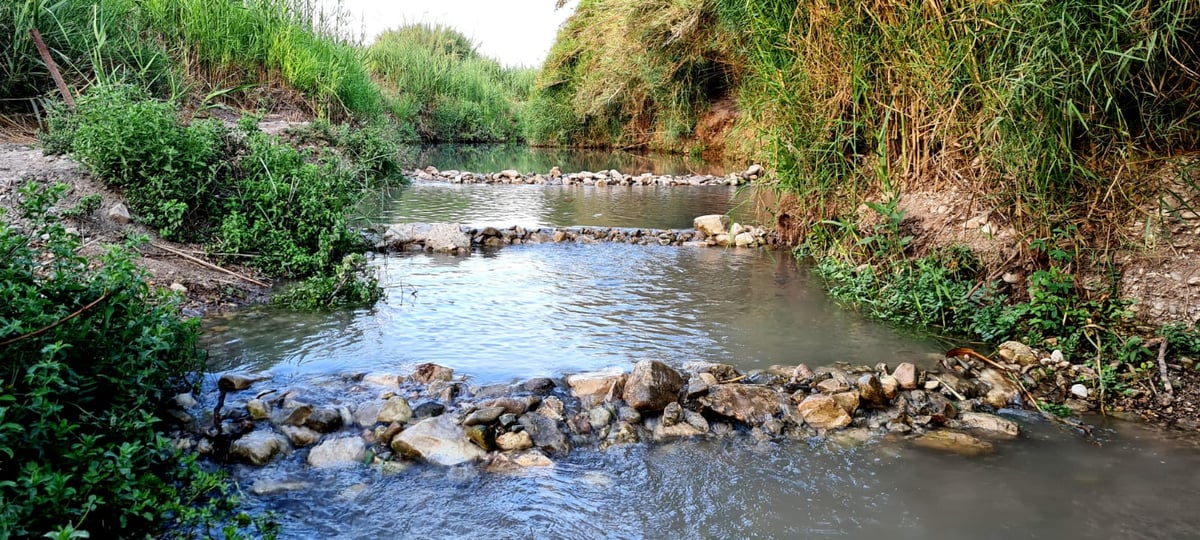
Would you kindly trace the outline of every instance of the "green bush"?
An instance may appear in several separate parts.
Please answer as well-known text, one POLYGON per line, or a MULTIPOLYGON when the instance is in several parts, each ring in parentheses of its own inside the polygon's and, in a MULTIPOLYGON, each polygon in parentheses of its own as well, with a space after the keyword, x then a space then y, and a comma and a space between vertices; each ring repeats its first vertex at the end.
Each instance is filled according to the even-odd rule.
POLYGON ((0 537, 23 537, 55 532, 85 531, 97 538, 154 535, 197 525, 194 520, 220 515, 218 500, 207 498, 220 492, 219 478, 201 472, 193 462, 182 458, 158 429, 162 424, 155 414, 166 398, 190 387, 203 359, 196 347, 198 322, 179 319, 177 297, 151 289, 125 248, 113 247, 94 265, 76 253, 79 241, 44 216, 66 186, 38 190, 33 183, 21 190, 27 229, 23 234, 6 224, 0 230, 0 311, 0 378, 0 537))
POLYGON ((372 305, 382 297, 383 289, 378 286, 378 280, 367 266, 364 257, 359 254, 345 256, 332 275, 315 276, 293 285, 286 291, 272 297, 273 303, 295 309, 312 310, 329 308, 335 306, 372 305))
POLYGON ((196 239, 213 210, 213 199, 221 166, 220 156, 223 127, 215 121, 198 122, 188 126, 179 125, 173 104, 151 99, 140 90, 130 86, 99 85, 80 98, 75 119, 58 123, 75 126, 71 137, 71 146, 79 160, 92 172, 109 184, 125 190, 125 197, 139 220, 159 230, 163 237, 175 239, 196 239))

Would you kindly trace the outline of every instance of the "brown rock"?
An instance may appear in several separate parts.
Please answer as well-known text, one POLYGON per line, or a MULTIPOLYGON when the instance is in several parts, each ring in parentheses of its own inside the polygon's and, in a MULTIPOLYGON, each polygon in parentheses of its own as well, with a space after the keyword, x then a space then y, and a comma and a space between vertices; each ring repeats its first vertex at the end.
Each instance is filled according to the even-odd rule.
POLYGON ((997 354, 1008 363, 1014 363, 1022 366, 1026 366, 1038 363, 1038 359, 1034 351, 1028 346, 1022 343, 1015 341, 1009 341, 1001 344, 997 350, 997 354))
POLYGON ((828 394, 833 394, 846 391, 851 387, 845 379, 835 376, 817 383, 816 387, 821 393, 828 394))
POLYGON ((435 381, 450 381, 453 376, 453 369, 435 364, 429 363, 424 363, 417 366, 415 372, 409 377, 412 381, 423 384, 428 384, 435 381))
POLYGON ((590 408, 602 403, 612 390, 620 386, 626 375, 619 371, 603 371, 597 372, 568 375, 565 380, 573 395, 581 400, 583 408, 590 408))
POLYGON ((631 406, 640 411, 658 411, 663 409, 667 404, 677 400, 680 392, 685 382, 678 372, 663 363, 653 360, 644 360, 638 362, 626 381, 622 397, 631 406))
POLYGON ((901 389, 909 390, 917 388, 917 373, 915 365, 909 362, 905 362, 898 365, 892 375, 896 380, 901 389))
POLYGON ((942 429, 927 433, 913 440, 914 444, 920 447, 930 449, 955 453, 968 456, 978 456, 990 453, 994 450, 993 446, 989 443, 962 432, 942 429))
POLYGON ((850 391, 841 392, 834 394, 831 396, 840 407, 852 416, 859 406, 860 402, 859 392, 856 390, 848 390, 850 391))
POLYGON ((962 426, 985 435, 996 438, 1009 439, 1017 437, 1020 431, 1017 423, 995 415, 983 413, 966 412, 958 416, 962 426))
POLYGON ((886 406, 889 400, 886 394, 884 387, 879 378, 873 374, 866 374, 859 377, 857 381, 858 392, 863 405, 870 408, 882 408, 886 406))
POLYGON ((531 436, 524 430, 519 432, 508 432, 498 436, 495 441, 496 445, 500 450, 507 451, 525 450, 533 447, 533 442, 531 436))
POLYGON ((699 404, 717 414, 735 419, 743 423, 752 425, 759 424, 773 417, 779 410, 779 395, 774 389, 765 386, 751 385, 733 383, 731 384, 719 384, 710 386, 708 394, 699 398, 699 404))
POLYGON ((989 387, 983 394, 982 401, 987 405, 997 409, 1005 407, 1016 402, 1019 397, 1019 390, 1004 374, 992 368, 986 368, 980 372, 978 380, 989 387))
POLYGON ((798 407, 798 412, 807 424, 817 429, 833 429, 845 427, 851 423, 852 418, 832 397, 822 394, 814 394, 803 398, 798 407))

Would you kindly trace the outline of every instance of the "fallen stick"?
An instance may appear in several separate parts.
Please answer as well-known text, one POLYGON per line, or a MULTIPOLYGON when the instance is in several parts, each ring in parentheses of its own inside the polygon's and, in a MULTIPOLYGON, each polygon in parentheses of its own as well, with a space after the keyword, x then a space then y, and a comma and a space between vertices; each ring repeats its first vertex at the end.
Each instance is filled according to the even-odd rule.
POLYGON ((110 296, 107 292, 100 297, 65 317, 51 324, 32 332, 1 342, 0 346, 4 346, 37 336, 59 326, 76 317, 95 306, 110 296))
POLYGON ((1173 396, 1173 387, 1168 376, 1168 370, 1165 358, 1168 346, 1168 342, 1166 338, 1162 338, 1157 357, 1157 361, 1161 382, 1165 390, 1169 396, 1173 396))
POLYGON ((186 253, 157 243, 151 243, 150 245, 157 248, 162 249, 204 267, 230 275, 264 288, 270 288, 269 284, 243 275, 202 260, 186 253))
POLYGON ((928 375, 935 380, 939 382, 940 385, 948 390, 960 401, 966 401, 967 399, 962 394, 955 390, 952 386, 948 385, 945 381, 934 375, 928 375))

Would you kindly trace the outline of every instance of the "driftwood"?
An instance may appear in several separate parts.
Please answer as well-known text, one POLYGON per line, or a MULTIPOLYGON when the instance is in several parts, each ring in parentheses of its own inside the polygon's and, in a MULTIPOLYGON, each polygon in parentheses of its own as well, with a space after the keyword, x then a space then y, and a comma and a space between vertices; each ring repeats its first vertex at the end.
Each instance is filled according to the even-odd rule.
POLYGON ((63 97, 65 103, 73 110, 76 108, 75 102, 58 69, 56 64, 42 38, 39 31, 35 28, 30 28, 29 33, 39 53, 47 67, 52 78, 63 97))
POLYGON ((243 275, 202 260, 179 250, 163 245, 155 243, 149 245, 181 257, 189 261, 209 269, 221 272, 236 277, 245 281, 264 288, 270 288, 269 284, 243 275))

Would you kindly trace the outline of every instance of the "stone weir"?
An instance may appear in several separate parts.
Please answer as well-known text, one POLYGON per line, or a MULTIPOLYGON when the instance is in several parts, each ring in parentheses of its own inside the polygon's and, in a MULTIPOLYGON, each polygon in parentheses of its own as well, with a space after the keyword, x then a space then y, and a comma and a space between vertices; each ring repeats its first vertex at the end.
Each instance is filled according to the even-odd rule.
POLYGON ((654 360, 639 360, 629 372, 620 368, 477 387, 445 366, 421 364, 410 374, 373 373, 345 374, 306 388, 226 372, 219 379, 215 410, 201 407, 189 393, 177 397, 172 414, 180 423, 176 444, 222 460, 262 465, 275 461, 305 463, 312 467, 355 467, 370 463, 384 470, 399 470, 416 461, 442 466, 481 464, 489 472, 548 465, 576 449, 693 438, 745 437, 751 440, 786 439, 811 442, 825 440, 838 445, 905 444, 968 455, 992 453, 995 444, 1020 436, 1018 423, 993 413, 1000 408, 1019 406, 1022 393, 1003 368, 964 357, 944 360, 937 369, 921 370, 913 364, 862 366, 843 364, 813 368, 800 364, 743 372, 730 365, 696 362, 678 369, 654 360))
POLYGON ((611 170, 595 172, 585 171, 564 174, 556 166, 545 174, 537 173, 522 173, 514 169, 510 169, 492 173, 480 173, 451 170, 439 171, 436 167, 429 166, 422 170, 413 170, 406 173, 409 177, 425 181, 447 182, 457 184, 514 184, 584 186, 606 187, 615 186, 741 186, 764 178, 765 171, 762 166, 755 164, 740 172, 731 173, 725 176, 701 175, 656 175, 646 173, 634 176, 611 170))
POLYGON ((656 229, 584 226, 527 228, 520 226, 497 227, 491 226, 470 226, 442 223, 412 223, 387 225, 374 231, 374 248, 380 251, 424 251, 466 254, 474 248, 495 247, 519 244, 561 243, 568 242, 587 244, 603 242, 616 242, 645 245, 687 245, 703 247, 724 247, 755 248, 777 244, 777 239, 770 229, 759 226, 747 226, 732 222, 726 215, 708 215, 695 218, 692 229, 656 229))

